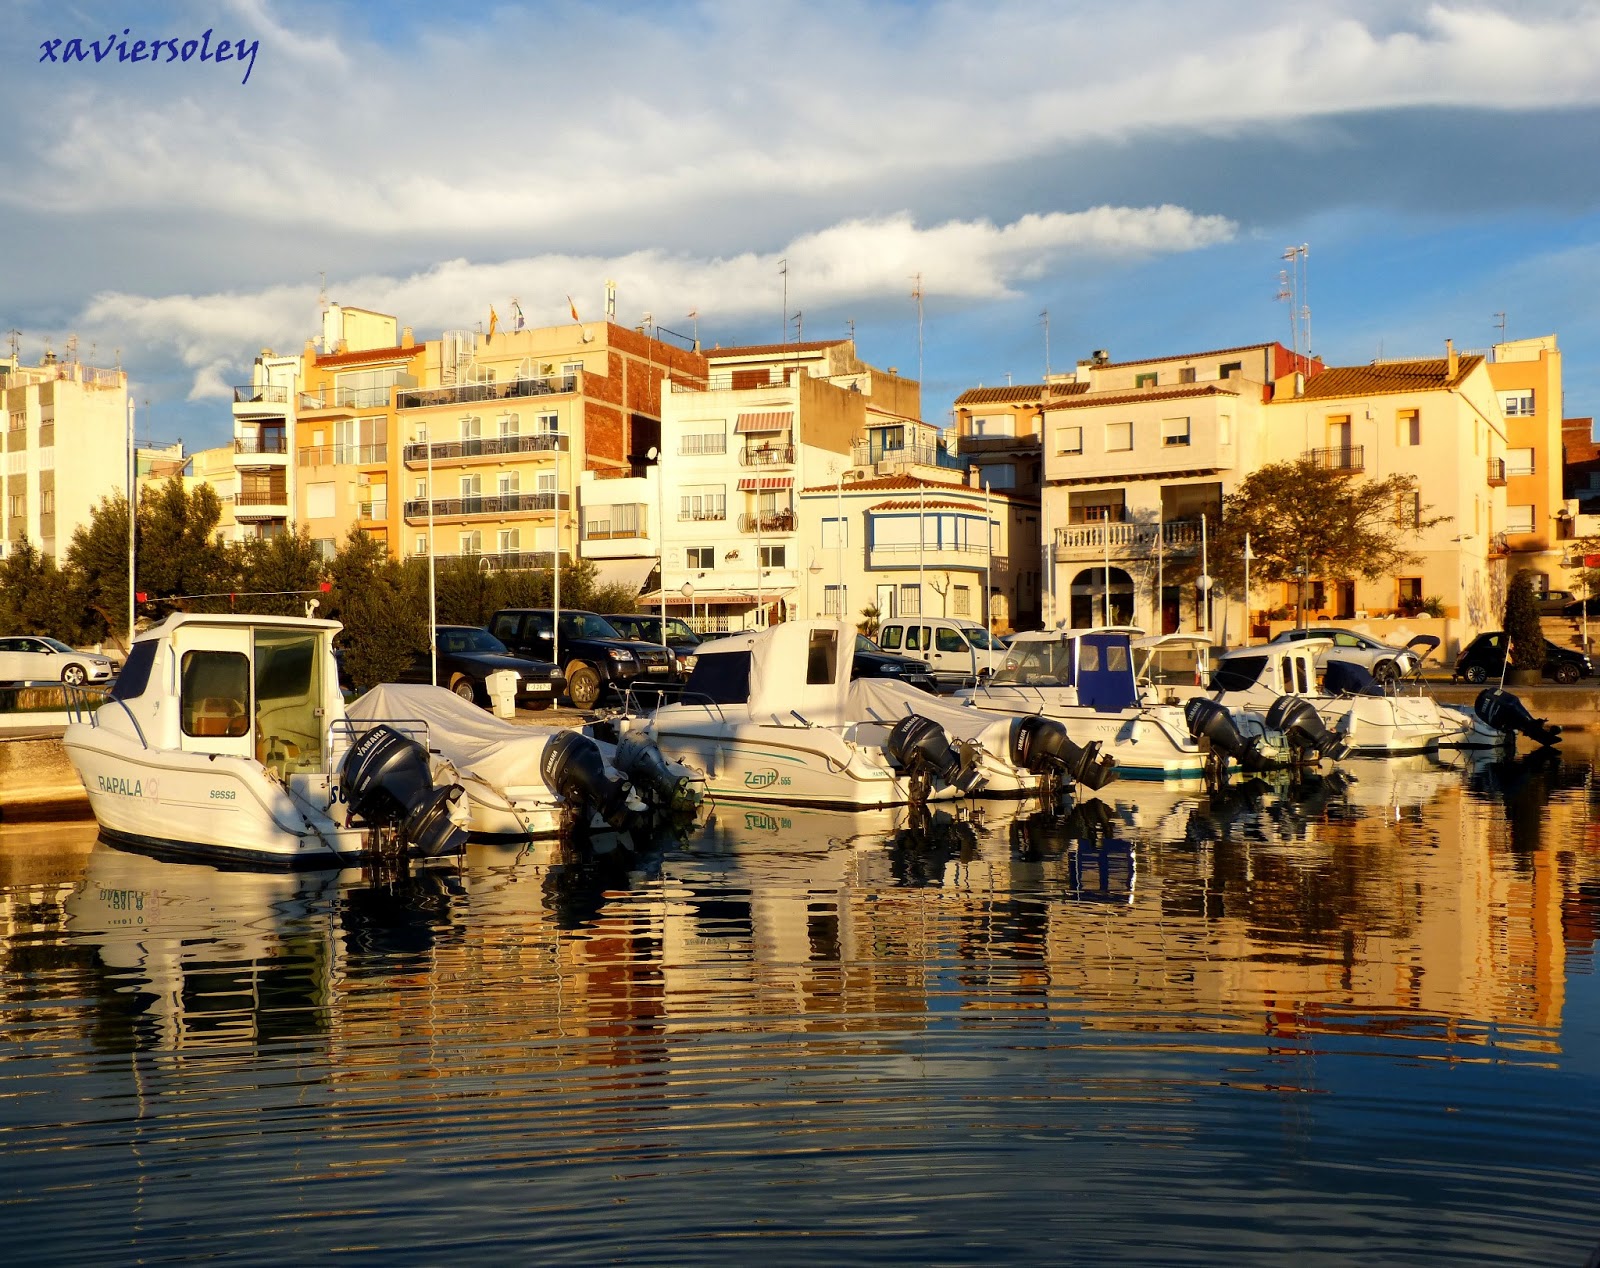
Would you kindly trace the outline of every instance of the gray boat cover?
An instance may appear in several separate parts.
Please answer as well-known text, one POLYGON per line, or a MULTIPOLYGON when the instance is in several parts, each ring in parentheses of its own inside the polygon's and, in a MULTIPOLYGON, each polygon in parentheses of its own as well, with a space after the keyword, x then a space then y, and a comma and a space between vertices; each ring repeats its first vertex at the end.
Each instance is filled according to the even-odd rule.
POLYGON ((387 722, 420 740, 419 725, 426 729, 425 742, 434 760, 447 762, 462 780, 483 783, 498 791, 546 788, 539 769, 545 745, 561 728, 524 726, 502 720, 446 689, 427 685, 389 684, 377 686, 347 706, 346 713, 354 722, 387 722))
MULTIPOLYGON (((890 727, 909 714, 917 714, 940 724, 950 737, 962 739, 995 739, 1008 734, 1012 719, 1011 715, 979 710, 890 679, 882 678, 862 678, 850 682, 846 700, 846 717, 853 722, 878 721, 890 727)), ((1007 751, 1001 747, 993 749, 998 755, 1007 751)))

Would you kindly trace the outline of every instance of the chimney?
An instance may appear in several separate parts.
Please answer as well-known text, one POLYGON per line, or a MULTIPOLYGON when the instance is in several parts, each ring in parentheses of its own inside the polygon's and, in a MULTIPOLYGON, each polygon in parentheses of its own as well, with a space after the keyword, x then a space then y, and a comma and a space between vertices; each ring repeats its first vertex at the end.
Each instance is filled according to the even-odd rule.
POLYGON ((1459 357, 1453 345, 1453 339, 1446 339, 1447 382, 1453 382, 1459 371, 1459 357))
POLYGON ((411 348, 415 347, 414 331, 412 327, 407 326, 402 329, 401 343, 400 347, 407 348, 411 348))

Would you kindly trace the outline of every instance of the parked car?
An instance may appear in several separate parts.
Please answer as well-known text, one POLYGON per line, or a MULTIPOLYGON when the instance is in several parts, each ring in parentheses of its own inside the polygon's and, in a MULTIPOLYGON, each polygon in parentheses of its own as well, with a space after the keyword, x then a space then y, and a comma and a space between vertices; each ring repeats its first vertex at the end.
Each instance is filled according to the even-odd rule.
MULTIPOLYGON (((449 688, 460 697, 488 708, 491 704, 487 683, 489 675, 500 670, 511 670, 518 674, 517 703, 541 711, 554 705, 566 688, 566 678, 553 663, 512 655, 504 644, 485 629, 467 626, 437 626, 435 634, 438 684, 449 688)), ((418 655, 400 678, 401 682, 424 683, 432 682, 432 659, 425 653, 418 655)))
POLYGON ((880 623, 876 644, 884 651, 902 654, 913 654, 925 658, 940 689, 955 688, 998 670, 1004 664, 1006 649, 991 637, 980 623, 960 618, 911 616, 891 618, 880 623))
POLYGON ((55 638, 33 636, 12 636, 0 639, 0 682, 57 681, 75 686, 109 681, 113 674, 113 662, 104 655, 80 652, 55 638))
POLYGON ((1535 596, 1536 609, 1540 615, 1578 615, 1582 606, 1573 592, 1562 590, 1551 590, 1535 596))
MULTIPOLYGON (((1463 679, 1474 684, 1500 678, 1504 669, 1506 640, 1504 631, 1482 632, 1461 651, 1452 669, 1452 681, 1463 679)), ((1569 684, 1593 675, 1591 659, 1579 651, 1561 647, 1548 640, 1544 640, 1545 658, 1542 670, 1544 676, 1562 684, 1569 684)))
POLYGON ((926 661, 885 651, 865 635, 857 634, 851 678, 880 677, 896 679, 914 687, 931 692, 937 691, 936 683, 926 661))
MULTIPOLYGON (((703 640, 682 618, 669 616, 666 619, 666 645, 673 654, 675 672, 681 677, 687 678, 686 662, 703 640)), ((631 640, 661 645, 662 620, 659 615, 637 614, 605 614, 605 618, 621 635, 631 640)))
POLYGON ((1421 657, 1413 647, 1400 648, 1385 644, 1366 635, 1336 627, 1313 625, 1305 628, 1284 630, 1270 640, 1269 645, 1282 645, 1309 639, 1332 639, 1333 646, 1319 653, 1315 663, 1319 669, 1324 667, 1328 659, 1335 659, 1359 665, 1380 682, 1390 682, 1409 674, 1421 664, 1421 657))
POLYGON ((552 609, 505 609, 494 613, 488 629, 515 654, 554 662, 565 671, 567 696, 576 708, 591 709, 607 689, 618 694, 639 680, 666 682, 672 677, 675 661, 672 653, 658 645, 627 639, 601 615, 588 611, 562 608, 557 632, 552 609))

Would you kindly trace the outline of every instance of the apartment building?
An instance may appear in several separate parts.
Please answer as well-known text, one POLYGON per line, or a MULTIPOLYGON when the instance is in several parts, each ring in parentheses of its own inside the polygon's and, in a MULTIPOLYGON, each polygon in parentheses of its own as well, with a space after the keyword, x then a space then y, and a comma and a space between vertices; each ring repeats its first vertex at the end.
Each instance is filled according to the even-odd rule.
POLYGON ((0 450, 4 457, 4 503, 0 520, 0 556, 25 538, 47 555, 60 560, 78 527, 87 526, 95 506, 107 495, 127 488, 129 479, 127 375, 120 369, 94 369, 72 358, 60 360, 48 351, 37 366, 20 365, 15 355, 0 363, 0 403, 4 404, 5 430, 0 435, 0 450), (71 459, 57 463, 58 445, 71 459))
POLYGON ((1563 542, 1573 536, 1575 515, 1564 505, 1562 453, 1563 401, 1561 356, 1555 334, 1493 345, 1488 371, 1506 424, 1505 477, 1506 518, 1504 525, 1508 576, 1520 571, 1532 572, 1537 591, 1563 588, 1563 542))
POLYGON ((303 356, 280 356, 265 348, 253 363, 251 382, 233 388, 233 521, 226 535, 233 540, 274 537, 287 531, 298 518, 296 419, 303 356))
POLYGON ((1075 373, 1053 375, 1042 383, 972 388, 960 394, 954 402, 954 436, 951 443, 962 460, 979 471, 979 484, 1038 498, 1043 474, 1043 429, 1047 403, 1088 390, 1087 377, 1081 383, 1075 373))
POLYGON ((927 614, 989 622, 996 633, 1037 625, 1039 619, 1040 539, 1038 502, 1013 492, 904 474, 848 480, 803 488, 800 495, 800 552, 806 568, 801 580, 802 610, 807 616, 838 615, 855 623, 869 605, 883 618, 927 614))
MULTIPOLYGON (((660 495, 667 512, 663 527, 665 601, 708 630, 746 629, 820 610, 822 592, 807 594, 822 539, 808 537, 798 490, 891 471, 937 474, 956 482, 960 475, 943 452, 937 431, 920 420, 920 384, 860 361, 850 340, 712 349, 705 354, 709 375, 703 384, 674 380, 664 404, 660 495)), ((663 601, 659 590, 643 598, 647 606, 663 601)))

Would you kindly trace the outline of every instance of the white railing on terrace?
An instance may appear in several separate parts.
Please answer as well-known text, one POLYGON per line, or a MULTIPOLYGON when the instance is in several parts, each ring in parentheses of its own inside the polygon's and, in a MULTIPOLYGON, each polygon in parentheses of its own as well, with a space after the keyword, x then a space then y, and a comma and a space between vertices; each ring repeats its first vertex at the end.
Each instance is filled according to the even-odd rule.
POLYGON ((1158 529, 1163 547, 1180 549, 1199 546, 1201 539, 1200 522, 1183 520, 1160 523, 1112 522, 1105 521, 1069 525, 1055 530, 1057 550, 1103 550, 1107 548, 1126 550, 1154 550, 1158 529))

